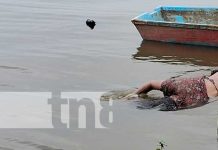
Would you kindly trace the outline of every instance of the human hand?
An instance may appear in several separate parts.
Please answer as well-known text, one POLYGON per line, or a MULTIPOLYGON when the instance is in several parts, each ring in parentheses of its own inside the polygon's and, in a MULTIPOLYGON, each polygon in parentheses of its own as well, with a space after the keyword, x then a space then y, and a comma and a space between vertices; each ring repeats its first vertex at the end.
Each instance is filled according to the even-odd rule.
POLYGON ((138 94, 134 93, 131 93, 124 97, 124 99, 130 100, 128 99, 138 98, 138 94))

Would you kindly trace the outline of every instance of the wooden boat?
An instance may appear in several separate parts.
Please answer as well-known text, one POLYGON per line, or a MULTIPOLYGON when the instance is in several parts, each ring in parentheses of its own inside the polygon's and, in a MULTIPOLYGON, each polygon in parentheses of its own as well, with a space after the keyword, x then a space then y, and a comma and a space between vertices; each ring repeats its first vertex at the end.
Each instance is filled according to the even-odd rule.
POLYGON ((132 18, 132 22, 136 27, 144 40, 149 40, 178 43, 190 44, 201 45, 214 46, 218 46, 218 8, 204 8, 184 7, 180 7, 162 7, 156 8, 153 12, 149 13, 145 13, 138 16, 133 19, 132 18))

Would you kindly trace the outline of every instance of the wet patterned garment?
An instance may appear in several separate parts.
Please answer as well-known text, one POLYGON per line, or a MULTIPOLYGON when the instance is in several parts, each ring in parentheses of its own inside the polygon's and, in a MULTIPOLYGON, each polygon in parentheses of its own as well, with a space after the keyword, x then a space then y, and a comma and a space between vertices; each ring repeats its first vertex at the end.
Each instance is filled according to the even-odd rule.
POLYGON ((198 106, 205 104, 208 102, 209 98, 207 94, 207 91, 204 79, 204 75, 203 77, 189 78, 173 78, 163 81, 162 85, 161 86, 161 90, 163 93, 165 97, 169 97, 175 101, 178 109, 191 107, 198 106))

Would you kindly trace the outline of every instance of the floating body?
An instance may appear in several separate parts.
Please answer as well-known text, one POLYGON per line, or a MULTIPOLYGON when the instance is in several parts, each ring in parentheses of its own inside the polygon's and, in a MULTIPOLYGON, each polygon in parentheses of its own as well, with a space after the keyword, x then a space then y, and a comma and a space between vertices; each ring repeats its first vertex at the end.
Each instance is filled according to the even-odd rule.
POLYGON ((179 43, 199 45, 214 46, 218 46, 218 8, 202 8, 180 7, 158 7, 153 12, 149 13, 145 13, 138 16, 131 20, 134 25, 135 25, 143 39, 148 40, 167 42, 179 43))

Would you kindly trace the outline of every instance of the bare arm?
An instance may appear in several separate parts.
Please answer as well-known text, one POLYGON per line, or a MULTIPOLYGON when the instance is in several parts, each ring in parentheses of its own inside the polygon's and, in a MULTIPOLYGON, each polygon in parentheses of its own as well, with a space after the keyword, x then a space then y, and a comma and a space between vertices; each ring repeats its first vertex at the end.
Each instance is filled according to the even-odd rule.
POLYGON ((150 82, 145 84, 141 87, 135 92, 137 94, 146 93, 152 90, 160 90, 161 89, 161 85, 163 81, 150 81, 150 82))

